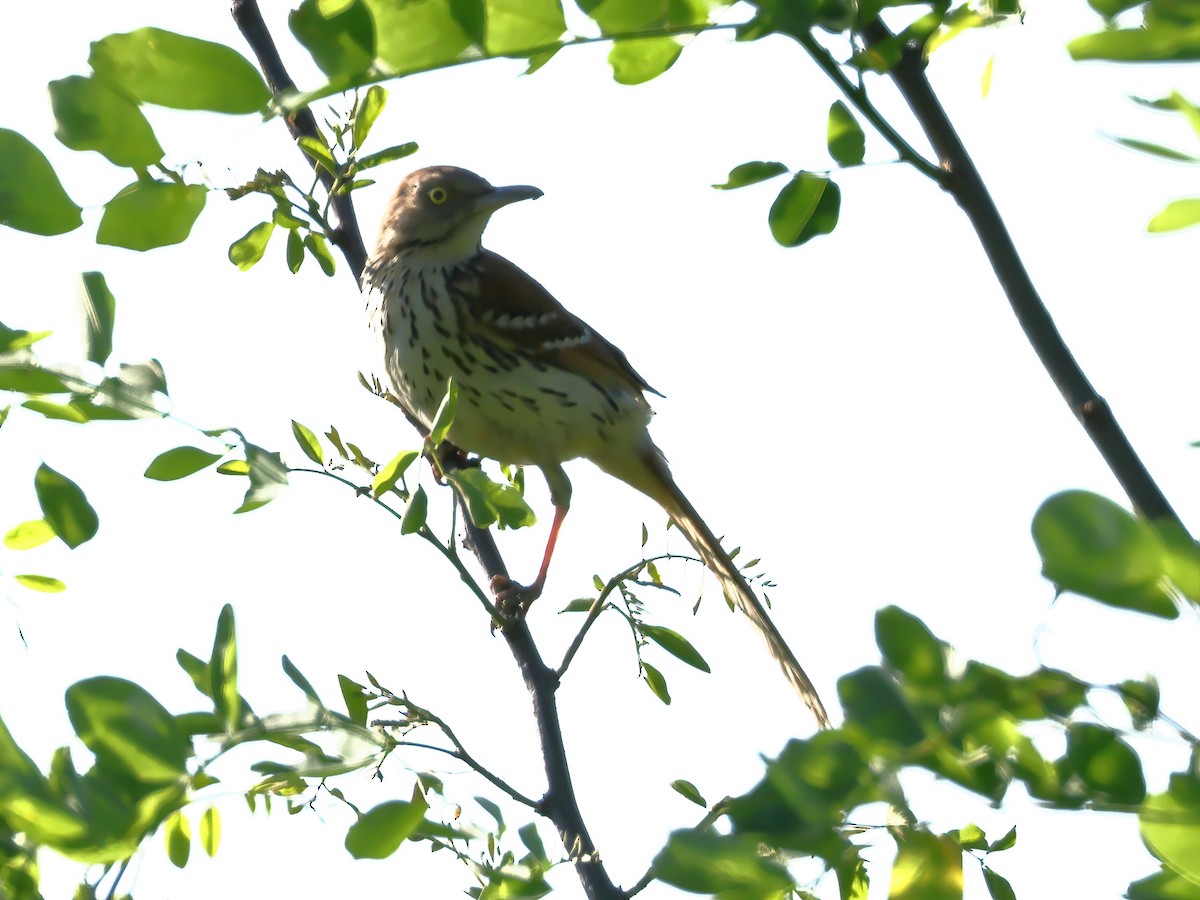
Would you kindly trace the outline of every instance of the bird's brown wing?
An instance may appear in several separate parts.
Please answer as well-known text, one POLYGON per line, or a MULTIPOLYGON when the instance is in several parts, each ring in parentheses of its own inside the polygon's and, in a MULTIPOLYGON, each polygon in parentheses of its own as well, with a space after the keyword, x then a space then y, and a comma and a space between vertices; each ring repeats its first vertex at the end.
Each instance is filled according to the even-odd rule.
POLYGON ((631 366, 623 352, 563 306, 541 284, 508 260, 490 251, 484 251, 470 264, 470 271, 477 283, 475 291, 464 291, 458 299, 466 308, 468 321, 463 325, 486 340, 521 350, 550 365, 626 391, 646 391, 662 396, 631 366))

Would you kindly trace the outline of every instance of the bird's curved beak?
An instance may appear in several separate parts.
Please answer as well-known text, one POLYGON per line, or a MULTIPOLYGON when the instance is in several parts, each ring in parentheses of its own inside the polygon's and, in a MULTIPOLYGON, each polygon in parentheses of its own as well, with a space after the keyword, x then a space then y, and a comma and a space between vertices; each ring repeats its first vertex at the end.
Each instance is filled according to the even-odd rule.
POLYGON ((538 188, 527 185, 508 186, 494 187, 477 198, 474 205, 476 213, 491 213, 503 207, 516 202, 529 199, 536 199, 543 196, 543 191, 538 188))

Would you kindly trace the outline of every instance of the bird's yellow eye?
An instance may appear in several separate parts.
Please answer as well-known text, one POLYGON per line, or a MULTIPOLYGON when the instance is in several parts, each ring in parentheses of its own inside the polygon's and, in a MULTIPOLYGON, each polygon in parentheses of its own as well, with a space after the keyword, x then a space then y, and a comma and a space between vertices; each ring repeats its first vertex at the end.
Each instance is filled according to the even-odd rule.
POLYGON ((447 190, 441 186, 430 189, 427 195, 430 201, 436 205, 440 205, 446 202, 449 196, 447 190))

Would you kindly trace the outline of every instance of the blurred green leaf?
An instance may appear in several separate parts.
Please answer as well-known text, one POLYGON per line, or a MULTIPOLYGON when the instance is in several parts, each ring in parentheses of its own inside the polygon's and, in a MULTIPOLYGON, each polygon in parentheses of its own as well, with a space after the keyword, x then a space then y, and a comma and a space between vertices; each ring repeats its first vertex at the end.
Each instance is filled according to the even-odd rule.
POLYGON ((401 533, 406 535, 418 532, 424 525, 426 521, 428 501, 427 496, 422 486, 418 487, 409 500, 404 512, 401 523, 401 533))
POLYGON ((840 210, 840 192, 837 186, 827 178, 806 172, 800 172, 780 191, 769 212, 768 221, 774 239, 781 245, 787 247, 799 246, 817 236, 832 232, 836 226, 840 210))
POLYGON ((69 404, 63 404, 41 399, 33 399, 21 402, 21 407, 37 413, 49 419, 72 422, 78 424, 86 423, 90 420, 89 410, 85 405, 77 401, 73 401, 69 404))
POLYGON ((24 522, 16 526, 7 532, 4 538, 4 545, 10 549, 17 550, 31 549, 41 545, 52 539, 55 535, 53 528, 43 518, 24 522))
POLYGON ((65 79, 50 82, 49 91, 57 124, 56 137, 66 146, 75 151, 96 150, 117 166, 147 167, 162 159, 164 152, 147 120, 135 103, 105 82, 80 76, 71 76, 65 79))
POLYGON ((1016 900, 1016 896, 1008 880, 985 864, 982 869, 985 882, 992 900, 1016 900))
POLYGON ((717 190, 730 190, 758 183, 788 172, 787 166, 780 162, 770 161, 752 161, 735 166, 730 172, 725 183, 711 185, 717 190))
POLYGON ((299 43, 307 49, 320 69, 331 78, 357 75, 365 71, 373 64, 375 56, 375 30, 370 12, 361 0, 340 4, 336 14, 330 14, 315 0, 304 0, 288 17, 289 27, 299 43))
POLYGON ((536 824, 532 822, 518 828, 518 836, 527 849, 534 860, 543 865, 549 865, 549 860, 545 848, 537 829, 536 824))
POLYGON ((357 150, 364 145, 373 126, 385 107, 388 95, 388 91, 379 85, 371 85, 360 98, 353 117, 353 145, 357 150))
POLYGON ((1129 712, 1135 728, 1140 730, 1150 727, 1158 716, 1161 693, 1157 680, 1151 676, 1143 681, 1125 680, 1118 685, 1117 690, 1129 712))
POLYGON ((711 672, 709 665, 695 647, 681 635, 669 628, 642 623, 641 628, 644 635, 672 655, 691 666, 704 672, 711 672))
POLYGON ((304 244, 300 233, 296 230, 289 230, 286 248, 286 257, 287 265, 292 274, 296 274, 299 270, 305 258, 305 253, 304 244))
POLYGON ((0 720, 0 784, 0 803, 4 808, 3 821, 12 831, 24 832, 33 841, 59 847, 65 842, 76 840, 86 834, 87 826, 80 813, 67 807, 55 794, 46 778, 16 742, 4 722, 0 720))
POLYGON ((1013 826, 1003 837, 991 843, 988 847, 988 852, 999 852, 1010 849, 1017 844, 1017 827, 1013 826))
POLYGON ((839 698, 846 712, 847 724, 859 725, 872 737, 892 742, 904 747, 914 746, 924 738, 923 730, 894 683, 879 667, 865 667, 839 678, 837 687, 839 698))
POLYGON ((242 271, 247 271, 262 259, 275 226, 274 222, 269 221, 260 223, 251 228, 247 233, 230 245, 228 252, 228 259, 242 271))
POLYGON ((459 489, 466 500, 474 523, 479 527, 486 527, 498 522, 502 528, 515 528, 528 527, 536 522, 535 515, 518 490, 508 484, 499 484, 493 481, 479 468, 465 468, 447 473, 446 478, 459 489))
POLYGON ((782 864, 761 854, 759 840, 751 835, 720 835, 713 831, 680 830, 672 833, 665 847, 654 859, 653 870, 661 881, 688 892, 732 898, 774 898, 783 896, 796 885, 782 864))
POLYGON ((1088 596, 1107 604, 1172 619, 1178 617, 1178 610, 1165 581, 1165 548, 1150 525, 1103 497, 1085 491, 1068 491, 1052 496, 1044 502, 1034 517, 1032 528, 1034 540, 1043 561, 1043 575, 1061 589, 1088 596))
POLYGON ((953 840, 924 831, 906 829, 898 843, 898 850, 892 870, 889 900, 963 900, 962 852, 953 840))
POLYGON ((339 685, 347 711, 348 716, 355 724, 366 726, 369 712, 367 691, 363 685, 358 684, 345 676, 338 675, 339 685))
POLYGON ((566 30, 566 24, 560 0, 486 0, 485 50, 491 56, 522 55, 523 51, 552 44, 560 39, 566 30))
POLYGON ((303 238, 303 245, 317 261, 321 269, 326 276, 332 276, 336 270, 336 262, 328 246, 327 242, 323 236, 314 232, 308 232, 303 238))
POLYGON ((199 836, 200 842, 207 856, 211 858, 215 856, 219 846, 221 833, 221 822, 218 808, 214 805, 210 805, 201 816, 199 827, 199 836))
POLYGON ((167 820, 164 827, 164 836, 167 854, 172 864, 181 869, 185 867, 189 859, 191 842, 190 825, 183 813, 176 810, 167 820))
POLYGON ((920 619, 894 606, 888 606, 876 613, 875 624, 876 641, 885 660, 911 682, 920 685, 935 685, 943 683, 946 678, 944 651, 941 644, 920 619))
POLYGON ((425 0, 419 3, 396 3, 391 0, 364 0, 372 15, 376 30, 376 53, 380 60, 398 74, 434 67, 456 59, 472 45, 472 41, 452 12, 455 0, 425 0))
POLYGON ((1147 0, 1088 0, 1089 5, 1097 12, 1109 19, 1113 18, 1126 10, 1130 9, 1143 4, 1147 0))
POLYGON ((273 500, 288 483, 287 468, 283 463, 279 453, 267 451, 255 445, 247 444, 246 449, 247 474, 250 481, 250 486, 246 493, 242 504, 233 512, 241 514, 260 508, 273 500))
POLYGON ((178 109, 203 110, 233 114, 249 114, 263 109, 271 95, 257 69, 238 53, 226 46, 154 28, 142 28, 126 34, 113 34, 91 44, 89 62, 98 77, 119 87, 140 101, 178 109))
POLYGON ((375 476, 373 481, 372 494, 376 499, 394 488, 396 484, 411 465, 415 461, 420 457, 420 452, 416 450, 402 450, 393 459, 383 466, 375 476))
POLYGON ((0 361, 0 390, 31 394, 68 393, 71 389, 58 374, 43 368, 35 363, 20 361, 9 363, 0 361))
POLYGON ((707 802, 693 783, 685 780, 674 780, 670 785, 674 790, 687 799, 697 805, 703 808, 707 808, 707 802))
POLYGON ((288 677, 306 696, 310 700, 318 706, 323 706, 318 695, 310 682, 285 654, 282 659, 282 666, 285 673, 288 677))
POLYGON ((428 439, 429 445, 435 448, 439 447, 446 439, 452 426, 457 405, 458 395, 458 388, 451 377, 447 383, 447 392, 439 405, 428 439))
POLYGON ((682 51, 682 45, 673 37, 649 37, 615 41, 609 54, 608 61, 613 71, 614 80, 619 84, 634 85, 647 82, 661 75, 673 65, 682 51))
POLYGON ((865 147, 865 136, 863 130, 843 101, 835 101, 829 109, 827 128, 827 144, 830 155, 838 164, 845 167, 859 165, 864 161, 865 147))
POLYGON ((1152 854, 1171 869, 1195 884, 1200 884, 1200 782, 1194 774, 1172 774, 1167 792, 1147 797, 1138 813, 1141 836, 1152 854))
POLYGON ((317 162, 331 174, 337 174, 339 167, 329 147, 321 139, 308 135, 302 135, 297 140, 297 144, 304 153, 317 162))
POLYGON ((71 231, 82 224, 81 208, 69 198, 48 159, 30 142, 16 131, 0 128, 0 224, 22 231, 42 235, 56 235, 71 231))
POLYGON ((406 142, 366 156, 357 160, 357 166, 360 171, 371 168, 412 155, 419 149, 418 144, 414 142, 406 142))
POLYGON ((183 242, 188 236, 194 223, 205 206, 208 190, 200 185, 185 185, 172 182, 140 181, 128 185, 107 203, 97 231, 96 243, 119 246, 141 251, 183 242))
POLYGON ((1160 233, 1190 227, 1200 222, 1200 198, 1186 198, 1170 202, 1148 222, 1147 230, 1152 233, 1160 233))
POLYGON ((45 593, 59 593, 66 590, 66 586, 61 580, 49 576, 30 574, 18 574, 12 577, 20 584, 29 589, 45 593))
POLYGON ((1162 27, 1109 30, 1076 38, 1067 44, 1067 49, 1074 60, 1105 60, 1117 62, 1141 62, 1200 59, 1200 33, 1193 29, 1162 27))
POLYGON ((1146 786, 1139 758, 1132 748, 1108 728, 1090 723, 1072 723, 1067 730, 1067 760, 1072 770, 1099 799, 1121 804, 1135 805, 1145 800, 1146 786))
POLYGON ((1193 881, 1164 866, 1159 872, 1130 884, 1125 895, 1130 900, 1200 900, 1200 882, 1193 881))
POLYGON ((219 614, 207 671, 209 681, 208 694, 213 700, 225 731, 231 733, 241 725, 242 701, 238 688, 238 657, 235 620, 232 606, 226 603, 219 614))
POLYGON ((395 852, 405 840, 416 831, 423 821, 428 805, 419 792, 414 792, 413 801, 408 802, 396 800, 382 803, 361 816, 348 830, 345 840, 345 847, 355 859, 383 859, 395 852))
POLYGON ((45 520, 63 542, 73 549, 93 538, 98 530, 98 517, 81 489, 72 481, 43 463, 39 466, 34 479, 35 491, 45 520))
POLYGON ((186 763, 192 749, 189 740, 178 728, 174 718, 143 688, 127 680, 106 676, 99 676, 75 683, 66 691, 66 704, 71 723, 80 739, 95 754, 98 765, 110 771, 117 771, 143 784, 156 784, 179 781, 187 776, 186 763))
POLYGON ((21 329, 12 329, 0 322, 0 354, 14 353, 27 348, 51 334, 49 331, 31 332, 21 329))
POLYGON ((670 705, 671 699, 665 677, 661 673, 657 668, 643 660, 642 665, 644 672, 644 679, 647 685, 654 694, 666 705, 670 705))
POLYGON ((153 480, 168 481, 181 479, 204 469, 211 465, 221 458, 221 454, 213 453, 191 446, 180 446, 159 454, 149 465, 145 471, 144 476, 153 480))
POLYGON ((102 273, 94 271, 82 273, 81 280, 87 337, 87 360, 102 365, 106 362, 112 351, 112 336, 115 323, 115 298, 109 289, 102 273))
POLYGON ((1200 162, 1200 158, 1190 154, 1159 144, 1131 138, 1115 137, 1111 139, 1116 143, 1131 149, 1172 161, 1193 163, 1200 162))
POLYGON ((309 428, 292 419, 292 431, 295 439, 305 456, 318 465, 324 466, 324 457, 321 445, 315 434, 309 428))

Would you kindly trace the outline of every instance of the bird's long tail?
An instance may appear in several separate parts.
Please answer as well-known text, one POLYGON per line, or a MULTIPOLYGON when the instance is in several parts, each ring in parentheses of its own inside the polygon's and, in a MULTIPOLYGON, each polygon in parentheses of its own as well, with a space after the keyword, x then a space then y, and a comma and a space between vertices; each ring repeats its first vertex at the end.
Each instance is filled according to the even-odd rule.
POLYGON ((763 639, 770 653, 780 666, 789 682, 814 714, 821 727, 830 727, 830 720, 817 691, 792 651, 741 573, 711 530, 675 483, 665 459, 657 447, 648 441, 649 446, 639 455, 636 466, 628 456, 619 460, 592 458, 599 467, 641 491, 660 503, 671 516, 705 564, 718 579, 725 593, 750 620, 763 639))

